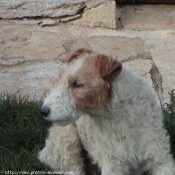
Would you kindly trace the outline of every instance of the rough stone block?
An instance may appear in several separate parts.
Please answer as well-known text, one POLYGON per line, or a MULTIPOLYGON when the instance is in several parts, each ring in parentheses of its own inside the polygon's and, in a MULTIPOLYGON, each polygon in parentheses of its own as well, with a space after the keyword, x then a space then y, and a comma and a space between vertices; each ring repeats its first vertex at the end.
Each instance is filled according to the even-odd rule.
POLYGON ((116 29, 117 28, 116 13, 117 15, 116 9, 116 5, 114 1, 107 1, 94 8, 91 8, 84 12, 81 19, 76 20, 78 21, 73 22, 73 24, 86 26, 95 27, 103 27, 107 28, 116 29))
POLYGON ((0 18, 7 19, 21 18, 28 17, 44 17, 57 18, 65 16, 70 16, 75 15, 81 10, 85 7, 84 1, 85 2, 88 0, 63 0, 59 1, 53 0, 8 0, 1 0, 0 3, 0 18))

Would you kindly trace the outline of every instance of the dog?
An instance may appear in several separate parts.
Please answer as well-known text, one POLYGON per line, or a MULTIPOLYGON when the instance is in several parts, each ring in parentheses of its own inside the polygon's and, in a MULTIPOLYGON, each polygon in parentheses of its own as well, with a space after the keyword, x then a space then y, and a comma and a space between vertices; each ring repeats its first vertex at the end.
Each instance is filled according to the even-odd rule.
POLYGON ((106 54, 97 53, 85 48, 82 48, 75 51, 68 59, 64 71, 60 74, 58 82, 45 99, 41 109, 41 113, 45 119, 55 123, 51 128, 44 148, 39 154, 39 160, 45 163, 55 170, 67 171, 71 171, 76 175, 85 175, 84 162, 82 154, 82 146, 88 152, 88 157, 92 160, 92 164, 96 164, 100 169, 102 175, 139 175, 145 172, 148 172, 153 175, 175 175, 174 161, 170 152, 170 147, 169 138, 163 126, 163 119, 161 109, 153 94, 151 89, 146 81, 138 76, 120 63, 116 59, 112 58, 106 54))

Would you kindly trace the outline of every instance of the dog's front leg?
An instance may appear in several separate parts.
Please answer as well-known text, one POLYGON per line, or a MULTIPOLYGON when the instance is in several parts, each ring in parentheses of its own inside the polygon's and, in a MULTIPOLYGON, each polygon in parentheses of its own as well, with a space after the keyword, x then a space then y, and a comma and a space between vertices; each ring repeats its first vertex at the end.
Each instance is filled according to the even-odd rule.
POLYGON ((162 162, 158 161, 153 163, 153 166, 151 172, 152 170, 152 175, 175 175, 175 171, 174 164, 173 160, 167 155, 166 159, 168 157, 169 157, 168 160, 165 161, 165 160, 162 162))
POLYGON ((144 156, 146 164, 145 165, 144 169, 150 171, 151 173, 151 175, 175 175, 175 168, 174 161, 171 154, 170 155, 170 151, 168 143, 168 138, 164 137, 160 138, 162 139, 156 139, 149 143, 144 150, 145 151, 144 156))
POLYGON ((84 169, 83 165, 84 165, 83 159, 81 155, 82 153, 82 148, 81 148, 76 129, 73 125, 69 125, 64 127, 62 127, 55 125, 52 126, 49 131, 49 135, 47 139, 46 138, 46 143, 44 149, 39 152, 38 159, 43 163, 44 163, 53 169, 53 170, 67 172, 72 172, 72 175, 84 175, 84 169))

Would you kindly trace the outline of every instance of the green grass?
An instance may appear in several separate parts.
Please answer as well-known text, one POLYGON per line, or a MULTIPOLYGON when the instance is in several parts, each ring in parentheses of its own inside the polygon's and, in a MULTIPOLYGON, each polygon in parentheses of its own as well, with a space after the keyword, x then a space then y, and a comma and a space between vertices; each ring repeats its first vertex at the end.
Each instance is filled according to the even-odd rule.
MULTIPOLYGON (((38 151, 42 149, 47 134, 47 130, 50 124, 50 123, 46 121, 40 116, 39 111, 42 104, 42 100, 36 100, 35 98, 31 100, 27 97, 20 97, 18 93, 14 94, 2 93, 0 96, 0 174, 8 170, 11 171, 45 171, 49 170, 49 168, 40 163, 37 159, 37 155, 38 151)), ((164 113, 164 125, 167 130, 169 135, 170 135, 171 151, 175 159, 175 90, 173 90, 169 93, 170 95, 170 101, 167 105, 167 109, 164 113)))
POLYGON ((167 130, 170 137, 171 151, 172 154, 175 160, 175 90, 173 90, 169 92, 170 98, 170 102, 166 104, 166 110, 164 112, 164 125, 167 130))
POLYGON ((38 101, 35 99, 31 100, 27 97, 20 97, 19 94, 15 94, 11 95, 7 93, 2 93, 4 94, 0 94, 0 172, 4 172, 8 170, 15 171, 31 171, 48 170, 48 167, 43 165, 38 161, 36 157, 39 150, 43 147, 49 125, 49 122, 45 121, 39 114, 39 110, 43 100, 38 101))

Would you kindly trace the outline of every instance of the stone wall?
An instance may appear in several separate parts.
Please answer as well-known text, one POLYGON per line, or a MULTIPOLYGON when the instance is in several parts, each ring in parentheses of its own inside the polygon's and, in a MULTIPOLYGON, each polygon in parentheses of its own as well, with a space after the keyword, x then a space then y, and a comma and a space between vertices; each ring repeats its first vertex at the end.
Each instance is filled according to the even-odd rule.
POLYGON ((48 23, 45 21, 43 25, 52 25, 56 24, 60 22, 65 22, 77 19, 80 19, 75 22, 75 24, 79 25, 95 27, 104 27, 116 29, 117 26, 116 21, 116 5, 114 0, 90 0, 92 1, 84 0, 44 0, 46 1, 40 0, 5 0, 1 0, 0 3, 0 18, 5 19, 11 19, 34 18, 48 18, 53 20, 48 20, 47 19, 48 23))
POLYGON ((40 98, 44 92, 48 91, 53 85, 63 64, 65 59, 75 47, 89 46, 95 51, 104 52, 119 60, 125 65, 147 80, 155 93, 162 104, 169 100, 168 91, 175 88, 175 48, 175 23, 174 19, 175 11, 175 6, 171 5, 158 5, 154 6, 148 5, 136 6, 124 6, 120 8, 116 6, 115 1, 111 0, 74 0, 70 1, 62 0, 29 0, 0 0, 0 90, 3 91, 5 90, 15 92, 19 90, 23 94, 35 95, 40 98))

